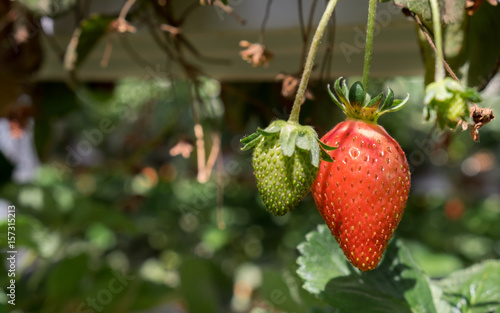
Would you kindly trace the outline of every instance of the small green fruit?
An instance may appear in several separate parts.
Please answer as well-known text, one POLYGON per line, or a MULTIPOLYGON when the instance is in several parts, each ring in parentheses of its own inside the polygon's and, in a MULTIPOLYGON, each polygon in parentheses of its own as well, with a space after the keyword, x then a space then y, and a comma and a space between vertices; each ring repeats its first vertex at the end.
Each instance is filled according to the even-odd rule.
POLYGON ((268 211, 275 215, 281 216, 295 208, 308 192, 318 172, 320 153, 329 161, 329 156, 323 149, 333 149, 320 143, 316 133, 311 127, 300 125, 296 123, 277 120, 264 130, 258 129, 257 132, 241 140, 246 145, 241 149, 246 150, 254 147, 252 162, 259 192, 268 211))

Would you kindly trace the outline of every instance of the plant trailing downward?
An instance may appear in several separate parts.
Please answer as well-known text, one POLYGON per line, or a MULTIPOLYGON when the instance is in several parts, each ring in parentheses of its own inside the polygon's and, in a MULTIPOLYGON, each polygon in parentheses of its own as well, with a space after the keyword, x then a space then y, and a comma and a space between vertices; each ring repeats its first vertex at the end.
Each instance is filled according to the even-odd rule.
POLYGON ((385 113, 399 110, 406 104, 409 97, 403 100, 395 100, 391 88, 383 101, 383 93, 371 98, 365 91, 361 83, 356 81, 349 90, 344 80, 340 85, 341 77, 335 83, 335 89, 338 99, 330 92, 332 99, 347 115, 347 119, 336 126, 323 137, 321 141, 338 149, 329 151, 332 163, 321 163, 319 173, 312 187, 313 196, 320 213, 348 259, 355 266, 364 271, 373 270, 379 263, 388 243, 400 221, 407 201, 410 189, 410 174, 408 164, 404 153, 397 142, 376 122, 379 116, 385 113))

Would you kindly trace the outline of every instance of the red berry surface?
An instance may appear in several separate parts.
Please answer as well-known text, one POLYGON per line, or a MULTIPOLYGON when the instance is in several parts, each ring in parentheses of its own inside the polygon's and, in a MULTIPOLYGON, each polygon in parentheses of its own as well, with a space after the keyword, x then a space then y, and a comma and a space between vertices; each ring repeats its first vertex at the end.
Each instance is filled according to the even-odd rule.
POLYGON ((387 245, 390 240, 402 217, 410 191, 410 173, 405 155, 398 143, 387 133, 383 127, 376 124, 359 120, 348 119, 336 126, 321 139, 325 143, 339 148, 328 152, 334 163, 321 161, 319 173, 312 187, 312 193, 320 213, 348 259, 355 266, 363 271, 373 270, 379 263, 387 245))

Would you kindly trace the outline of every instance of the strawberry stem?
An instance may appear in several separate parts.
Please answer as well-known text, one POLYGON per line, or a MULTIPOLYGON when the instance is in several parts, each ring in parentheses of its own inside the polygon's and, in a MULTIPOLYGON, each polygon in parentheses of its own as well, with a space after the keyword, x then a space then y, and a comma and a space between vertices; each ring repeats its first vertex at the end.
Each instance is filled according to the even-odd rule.
POLYGON ((370 0, 369 3, 368 19, 367 26, 367 30, 364 61, 363 73, 362 84, 365 90, 367 90, 368 78, 370 70, 372 55, 373 46, 374 28, 375 24, 376 10, 377 0, 370 0))
POLYGON ((438 0, 430 0, 432 15, 433 26, 435 42, 436 49, 435 70, 435 82, 440 81, 445 78, 444 59, 442 43, 442 35, 440 17, 440 11, 439 7, 438 0))
POLYGON ((303 102, 304 95, 307 88, 307 86, 312 70, 314 64, 314 60, 317 53, 318 48, 325 29, 333 12, 338 0, 329 0, 329 1, 317 28, 311 43, 310 49, 307 57, 302 76, 297 93, 290 116, 288 121, 298 123, 299 121, 300 108, 303 102))

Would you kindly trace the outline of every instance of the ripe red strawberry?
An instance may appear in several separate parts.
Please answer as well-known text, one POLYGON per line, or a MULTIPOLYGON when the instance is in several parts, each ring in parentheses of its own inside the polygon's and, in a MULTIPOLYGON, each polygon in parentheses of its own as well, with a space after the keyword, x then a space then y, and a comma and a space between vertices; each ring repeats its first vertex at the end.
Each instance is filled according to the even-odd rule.
POLYGON ((363 271, 373 270, 379 263, 388 243, 400 221, 407 201, 410 189, 410 173, 405 155, 399 145, 385 130, 382 126, 377 125, 376 120, 381 114, 401 108, 408 99, 394 101, 391 89, 385 100, 380 106, 382 94, 370 100, 366 95, 360 83, 355 83, 348 92, 346 84, 341 89, 338 80, 334 86, 341 103, 332 95, 334 102, 342 108, 347 115, 347 119, 336 126, 323 137, 322 141, 338 149, 327 152, 334 159, 332 163, 321 162, 319 173, 312 187, 312 193, 320 213, 348 259, 355 266, 363 271))
POLYGON ((313 182, 317 175, 320 158, 320 150, 320 144, 322 149, 332 148, 318 143, 317 133, 309 126, 303 126, 296 123, 277 120, 264 130, 260 129, 255 133, 241 140, 246 145, 241 149, 246 150, 254 147, 252 162, 259 192, 268 211, 275 215, 281 216, 292 210, 304 197, 308 193, 313 182))

